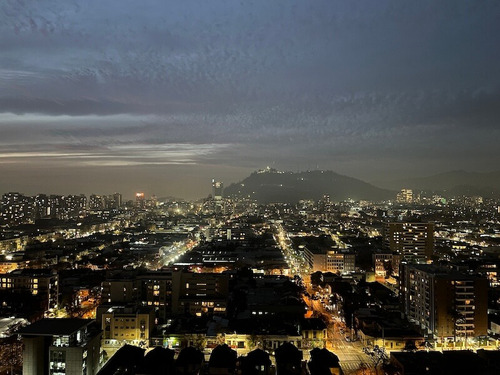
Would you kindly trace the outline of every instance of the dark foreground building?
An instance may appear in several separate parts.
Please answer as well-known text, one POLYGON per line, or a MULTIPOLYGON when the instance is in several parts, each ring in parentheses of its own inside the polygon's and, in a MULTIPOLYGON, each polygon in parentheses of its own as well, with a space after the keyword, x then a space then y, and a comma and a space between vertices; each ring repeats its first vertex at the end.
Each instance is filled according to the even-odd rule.
POLYGON ((53 375, 57 374, 72 375, 96 375, 100 364, 100 345, 102 332, 95 321, 82 319, 43 319, 19 330, 23 340, 23 375, 53 375))

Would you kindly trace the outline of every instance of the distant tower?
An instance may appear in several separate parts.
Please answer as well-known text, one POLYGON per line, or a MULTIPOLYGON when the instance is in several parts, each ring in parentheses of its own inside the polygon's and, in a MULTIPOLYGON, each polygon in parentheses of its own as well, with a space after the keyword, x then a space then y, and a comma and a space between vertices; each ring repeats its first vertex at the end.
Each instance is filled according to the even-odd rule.
POLYGON ((215 181, 215 179, 212 179, 212 194, 213 208, 215 213, 221 213, 224 211, 223 196, 223 182, 215 181))
POLYGON ((223 196, 223 182, 215 181, 215 179, 212 179, 212 196, 214 200, 218 201, 222 200, 223 196))
POLYGON ((413 193, 412 189, 407 189, 403 188, 397 195, 397 196, 396 200, 401 203, 413 203, 414 199, 413 193))
POLYGON ((50 215, 50 209, 49 198, 47 195, 43 194, 38 194, 35 198, 35 217, 36 219, 49 217, 50 215))
POLYGON ((118 208, 122 207, 123 204, 122 199, 122 194, 118 193, 114 193, 113 196, 113 198, 114 208, 118 208))
POLYGON ((144 208, 145 206, 145 194, 142 192, 138 192, 135 194, 136 202, 136 207, 140 208, 144 208))

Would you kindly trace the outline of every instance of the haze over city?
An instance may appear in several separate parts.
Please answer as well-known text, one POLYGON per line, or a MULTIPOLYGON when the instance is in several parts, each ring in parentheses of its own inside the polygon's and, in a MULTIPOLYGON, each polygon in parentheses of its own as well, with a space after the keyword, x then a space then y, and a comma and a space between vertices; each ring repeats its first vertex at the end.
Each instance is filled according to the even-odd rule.
POLYGON ((0 8, 0 191, 83 193, 120 191, 129 196, 135 191, 192 198, 206 196, 210 190, 209 181, 214 177, 227 183, 238 181, 253 171, 267 165, 284 170, 326 169, 370 181, 425 175, 453 170, 488 171, 497 170, 500 104, 500 50, 498 46, 500 4, 496 1, 374 1, 242 1, 117 2, 52 0, 48 1, 4 1, 0 8))

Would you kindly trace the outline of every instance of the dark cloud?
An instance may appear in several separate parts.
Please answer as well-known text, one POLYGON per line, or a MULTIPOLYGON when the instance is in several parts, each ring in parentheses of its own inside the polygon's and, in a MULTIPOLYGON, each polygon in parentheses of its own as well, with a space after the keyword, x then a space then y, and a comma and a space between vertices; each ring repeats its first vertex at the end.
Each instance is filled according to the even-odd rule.
POLYGON ((84 2, 63 0, 29 1, 4 0, 0 6, 0 171, 33 159, 40 167, 73 165, 91 170, 107 166, 147 166, 150 178, 175 163, 209 168, 245 171, 271 163, 283 168, 329 168, 360 177, 373 178, 375 173, 423 173, 451 168, 494 169, 499 161, 493 140, 498 138, 500 109, 500 2, 464 0, 403 2, 395 0, 371 1, 237 1, 227 0, 167 2, 123 0, 118 4, 93 0, 84 2))

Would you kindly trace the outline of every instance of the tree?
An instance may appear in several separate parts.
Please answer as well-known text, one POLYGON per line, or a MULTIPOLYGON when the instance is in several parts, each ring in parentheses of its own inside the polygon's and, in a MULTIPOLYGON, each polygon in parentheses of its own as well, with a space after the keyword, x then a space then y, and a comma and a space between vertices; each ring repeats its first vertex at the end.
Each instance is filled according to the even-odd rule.
POLYGON ((207 342, 205 335, 201 334, 196 334, 191 337, 192 345, 195 349, 202 351, 205 349, 207 342))
POLYGON ((225 343, 225 334, 223 333, 218 333, 216 337, 217 346, 218 345, 224 345, 225 343))
POLYGON ((262 349, 263 347, 263 337, 259 335, 251 334, 247 339, 247 345, 251 351, 252 349, 258 348, 262 349))
POLYGON ((417 349, 417 348, 414 341, 412 340, 407 340, 405 343, 404 349, 402 350, 407 351, 416 351, 417 349))
POLYGON ((388 357, 385 351, 385 348, 381 348, 377 345, 375 345, 373 351, 369 353, 372 357, 372 360, 374 364, 374 367, 378 374, 378 370, 377 368, 381 363, 385 363, 388 359, 388 357))
POLYGON ((317 271, 311 274, 311 284, 314 286, 319 286, 323 281, 323 274, 319 271, 317 271))

